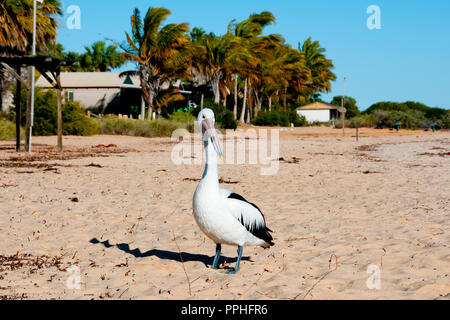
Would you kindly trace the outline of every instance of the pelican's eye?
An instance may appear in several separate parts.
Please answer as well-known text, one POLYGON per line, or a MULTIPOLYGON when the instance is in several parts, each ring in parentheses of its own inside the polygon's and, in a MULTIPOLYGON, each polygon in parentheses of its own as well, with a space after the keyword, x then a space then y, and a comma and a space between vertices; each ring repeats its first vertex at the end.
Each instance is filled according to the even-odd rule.
POLYGON ((204 121, 206 118, 206 116, 204 115, 202 117, 204 121))

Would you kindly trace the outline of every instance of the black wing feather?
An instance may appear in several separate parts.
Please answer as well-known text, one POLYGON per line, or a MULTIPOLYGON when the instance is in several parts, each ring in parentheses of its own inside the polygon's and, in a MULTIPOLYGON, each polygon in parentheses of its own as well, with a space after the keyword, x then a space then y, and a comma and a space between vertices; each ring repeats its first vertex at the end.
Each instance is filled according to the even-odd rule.
POLYGON ((256 223, 255 223, 251 225, 246 225, 244 222, 243 216, 241 213, 241 217, 239 220, 244 227, 251 233, 256 237, 265 241, 271 245, 271 246, 274 245, 272 235, 268 232, 273 232, 272 230, 268 228, 265 224, 265 219, 264 215, 260 209, 255 204, 248 201, 243 197, 240 195, 235 193, 231 193, 228 197, 228 198, 243 201, 248 203, 258 210, 261 214, 264 220, 264 225, 262 226, 257 226, 256 223))

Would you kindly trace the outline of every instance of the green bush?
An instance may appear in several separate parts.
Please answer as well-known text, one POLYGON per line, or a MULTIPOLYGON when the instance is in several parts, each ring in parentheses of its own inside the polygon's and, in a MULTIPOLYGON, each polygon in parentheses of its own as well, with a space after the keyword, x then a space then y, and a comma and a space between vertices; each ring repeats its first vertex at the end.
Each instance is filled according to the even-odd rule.
POLYGON ((388 111, 383 111, 379 110, 374 112, 373 116, 376 128, 393 128, 398 121, 401 128, 409 129, 428 128, 430 123, 431 122, 424 117, 422 112, 418 112, 388 111))
POLYGON ((449 124, 448 122, 450 111, 442 108, 431 108, 419 102, 408 101, 400 103, 387 101, 388 102, 379 102, 374 104, 362 113, 373 115, 375 121, 378 128, 392 127, 397 122, 401 122, 401 127, 410 129, 419 128, 428 128, 431 123, 435 123, 444 128, 448 128, 449 124))
MULTIPOLYGON (((16 137, 16 127, 14 123, 5 119, 0 119, 0 140, 10 140, 16 137)), ((24 130, 25 129, 21 128, 21 136, 24 136, 24 130)))
POLYGON ((179 123, 183 123, 185 127, 189 132, 193 132, 194 131, 195 121, 196 119, 191 113, 187 112, 179 111, 169 115, 169 120, 174 121, 179 123))
MULTIPOLYGON (((42 136, 57 135, 57 100, 54 90, 43 90, 36 87, 34 114, 33 135, 38 136, 42 136)), ((98 126, 94 120, 86 116, 84 108, 77 102, 62 103, 63 135, 92 135, 98 133, 98 126)), ((27 94, 26 89, 23 89, 21 93, 21 109, 22 115, 21 122, 22 126, 25 126, 26 120, 26 114, 27 94)))
POLYGON ((263 126, 281 126, 285 127, 290 126, 290 120, 289 113, 283 111, 273 110, 271 111, 260 111, 257 116, 252 122, 254 125, 263 126))
MULTIPOLYGON (((214 113, 216 122, 220 128, 225 129, 231 129, 235 130, 238 124, 234 117, 233 113, 227 109, 223 105, 214 103, 211 99, 205 99, 204 104, 204 108, 210 108, 214 113)), ((192 115, 196 118, 200 111, 200 107, 198 105, 195 109, 191 110, 192 115)))
MULTIPOLYGON (((364 127, 372 128, 376 126, 375 119, 374 121, 373 115, 363 114, 362 115, 354 117, 350 119, 346 119, 345 122, 345 126, 351 128, 355 128, 357 125, 359 128, 364 127)), ((335 119, 335 128, 342 128, 342 121, 339 119, 335 119)))
POLYGON ((167 119, 162 119, 153 121, 126 119, 120 119, 113 117, 110 117, 99 120, 97 120, 100 134, 123 135, 149 137, 170 137, 175 130, 182 128, 192 132, 193 130, 193 122, 183 122, 167 119))
POLYGON ((289 111, 279 110, 276 109, 271 111, 260 111, 257 116, 252 122, 254 125, 265 126, 282 126, 286 127, 291 125, 292 122, 296 127, 308 125, 305 117, 299 115, 295 110, 289 111))
POLYGON ((68 102, 63 105, 62 112, 63 130, 63 134, 67 135, 90 136, 98 133, 99 128, 97 122, 90 118, 85 115, 84 107, 80 106, 78 102, 68 102))

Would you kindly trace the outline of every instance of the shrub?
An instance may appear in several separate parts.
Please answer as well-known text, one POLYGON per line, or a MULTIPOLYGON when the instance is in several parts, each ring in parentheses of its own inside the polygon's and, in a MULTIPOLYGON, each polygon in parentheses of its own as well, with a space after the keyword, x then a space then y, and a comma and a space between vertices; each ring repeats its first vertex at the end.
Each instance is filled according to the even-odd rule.
POLYGON ((70 135, 87 136, 97 134, 99 129, 97 122, 90 118, 86 116, 84 112, 84 108, 80 106, 78 102, 69 102, 63 105, 62 113, 63 129, 63 135, 70 135))
MULTIPOLYGON (((375 127, 376 125, 375 121, 372 115, 364 114, 362 114, 362 115, 354 117, 350 119, 346 119, 345 122, 345 126, 351 128, 355 128, 357 125, 359 128, 364 127, 375 127)), ((336 119, 335 122, 335 128, 342 128, 342 122, 340 119, 336 119)))
MULTIPOLYGON (((0 140, 10 140, 16 137, 16 128, 14 123, 5 119, 0 119, 0 140)), ((24 131, 22 127, 21 130, 21 135, 24 136, 24 131)))
POLYGON ((187 112, 179 111, 169 115, 169 120, 184 124, 185 128, 190 132, 194 132, 195 121, 196 119, 191 113, 187 112))
POLYGON ((252 122, 253 124, 261 126, 282 126, 286 127, 291 125, 292 122, 296 127, 308 125, 307 124, 306 118, 297 114, 296 110, 288 111, 280 110, 275 109, 270 111, 260 111, 257 116, 252 122))
POLYGON ((253 124, 261 126, 282 126, 286 127, 290 125, 290 122, 289 113, 283 111, 273 110, 271 111, 260 111, 257 116, 252 122, 253 124))
POLYGON ((374 112, 373 115, 374 121, 377 128, 390 128, 394 127, 395 123, 399 122, 401 128, 411 129, 424 128, 429 128, 429 121, 424 117, 422 112, 417 111, 413 112, 393 111, 383 111, 379 110, 374 112))
POLYGON ((100 134, 125 135, 131 136, 154 137, 160 137, 165 136, 170 137, 175 130, 178 129, 183 128, 191 132, 193 131, 193 122, 179 122, 174 120, 162 119, 153 121, 126 119, 121 119, 110 117, 101 120, 97 120, 100 134))
MULTIPOLYGON (((237 122, 234 118, 233 113, 227 109, 223 105, 214 103, 211 99, 205 99, 204 104, 204 108, 210 108, 214 113, 216 122, 220 128, 225 129, 231 129, 235 130, 237 127, 237 122)), ((198 105, 195 109, 191 110, 192 115, 196 117, 201 110, 198 105)))
MULTIPOLYGON (((36 95, 34 111, 33 135, 38 136, 42 136, 57 135, 57 100, 54 90, 43 90, 39 88, 36 88, 36 95)), ((95 134, 99 131, 96 122, 86 116, 84 109, 78 102, 68 102, 62 104, 63 134, 68 135, 90 135, 95 134)), ((26 120, 26 110, 27 96, 26 89, 23 88, 21 95, 21 108, 22 116, 21 123, 24 127, 26 120)))

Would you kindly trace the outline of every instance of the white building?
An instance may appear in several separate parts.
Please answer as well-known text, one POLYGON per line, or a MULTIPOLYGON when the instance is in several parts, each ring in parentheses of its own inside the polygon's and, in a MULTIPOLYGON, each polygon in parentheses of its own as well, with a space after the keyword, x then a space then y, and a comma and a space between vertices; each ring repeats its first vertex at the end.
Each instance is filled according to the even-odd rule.
POLYGON ((326 122, 331 121, 339 117, 339 107, 329 104, 318 102, 316 102, 311 104, 300 107, 296 109, 297 114, 305 117, 307 121, 311 123, 314 122, 326 122))

